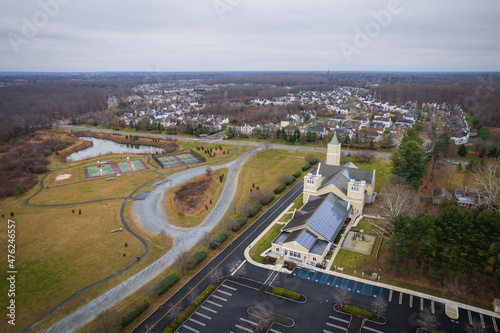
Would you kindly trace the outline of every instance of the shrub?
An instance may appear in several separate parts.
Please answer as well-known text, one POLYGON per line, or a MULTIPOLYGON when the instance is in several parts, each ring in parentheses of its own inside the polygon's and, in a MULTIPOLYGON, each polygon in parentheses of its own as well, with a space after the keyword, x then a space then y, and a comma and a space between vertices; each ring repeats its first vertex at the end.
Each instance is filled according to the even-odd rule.
POLYGON ((289 185, 294 182, 296 178, 290 175, 288 175, 284 174, 286 175, 280 175, 282 176, 278 177, 278 180, 281 185, 289 185))
POLYGON ((309 155, 306 156, 305 159, 307 163, 313 165, 317 163, 318 161, 319 160, 315 157, 309 154, 309 155))
POLYGON ((297 293, 292 291, 277 287, 273 287, 272 291, 271 292, 277 295, 279 295, 290 298, 296 300, 300 298, 300 295, 297 293))
POLYGON ((134 320, 149 307, 149 302, 146 300, 144 300, 143 303, 127 313, 126 315, 122 317, 121 324, 122 327, 124 327, 131 323, 134 320))
POLYGON ((210 242, 209 246, 211 249, 215 249, 219 247, 226 239, 227 241, 228 235, 225 233, 223 233, 219 235, 210 242))
POLYGON ((346 305, 344 306, 343 307, 343 311, 352 315, 359 315, 369 319, 371 319, 373 315, 372 313, 366 310, 353 306, 346 305))
POLYGON ((180 280, 179 276, 175 274, 169 274, 158 283, 154 288, 154 292, 158 297, 166 292, 174 285, 180 280))
POLYGON ((311 168, 311 164, 306 164, 302 167, 302 171, 305 171, 311 168))
POLYGON ((235 232, 237 231, 246 224, 247 220, 247 218, 243 217, 244 218, 240 218, 234 222, 231 228, 233 232, 235 232))
POLYGON ((263 259, 263 264, 271 265, 275 265, 275 264, 277 260, 276 258, 270 257, 268 256, 263 259))
POLYGON ((296 178, 296 179, 300 177, 301 176, 301 172, 299 171, 296 172, 291 175, 296 178))
POLYGON ((262 206, 260 205, 254 205, 256 206, 252 206, 247 213, 247 215, 250 219, 251 218, 255 216, 259 213, 262 208, 262 206))
POLYGON ((199 251, 199 252, 194 253, 188 261, 186 265, 186 266, 188 269, 192 269, 194 268, 204 260, 207 256, 207 252, 203 251, 199 251))
POLYGON ((284 185, 280 185, 278 186, 274 189, 274 193, 276 194, 280 194, 281 193, 285 190, 286 186, 284 185))

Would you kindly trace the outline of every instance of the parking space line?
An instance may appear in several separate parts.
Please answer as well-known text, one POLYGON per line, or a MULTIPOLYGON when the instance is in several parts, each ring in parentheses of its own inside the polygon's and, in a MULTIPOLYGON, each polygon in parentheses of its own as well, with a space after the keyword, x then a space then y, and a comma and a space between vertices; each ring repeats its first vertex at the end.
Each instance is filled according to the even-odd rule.
POLYGON ((483 314, 480 313, 480 319, 482 328, 485 328, 485 324, 483 314))
POLYGON ((471 314, 470 310, 466 310, 468 311, 468 316, 470 325, 474 324, 473 323, 471 314))
POLYGON ((349 323, 349 321, 344 319, 339 318, 331 316, 329 316, 329 318, 335 320, 347 323, 349 323))
POLYGON ((246 262, 246 260, 244 260, 231 274, 232 277, 246 262))
POLYGON ((196 312, 194 313, 200 316, 205 318, 206 319, 211 320, 211 317, 210 317, 199 312, 196 312))
POLYGON ((391 288, 389 295, 389 302, 393 301, 392 300, 393 291, 391 288))
POLYGON ((330 276, 326 273, 323 273, 322 277, 321 278, 320 283, 325 284, 327 281, 329 277, 330 276))
POLYGON ((343 280, 342 280, 340 288, 343 289, 347 289, 347 286, 349 282, 349 279, 343 278, 343 280))
POLYGON ((231 290, 236 291, 237 289, 224 284, 220 285, 231 290))
POLYGON ((216 306, 221 307, 223 306, 210 300, 207 300, 207 302, 216 306))
POLYGON ((313 276, 312 276, 311 280, 315 281, 315 278, 318 272, 316 271, 315 271, 313 276))
POLYGON ((224 294, 230 296, 232 296, 232 294, 228 292, 223 291, 219 289, 216 290, 216 291, 224 294))
POLYGON ((383 289, 384 288, 380 287, 379 298, 381 298, 382 297, 383 289))
POLYGON ((355 281, 355 283, 352 289, 354 292, 356 289, 356 288, 358 281, 355 281))
POLYGON ((400 292, 399 303, 401 306, 402 302, 403 294, 404 293, 400 292))
POLYGON ((206 324, 192 318, 189 318, 189 321, 191 321, 201 326, 206 326, 206 324))
POLYGON ((334 276, 334 280, 332 282, 332 286, 336 285, 335 284, 335 282, 337 278, 337 276, 334 276))
POLYGON ((329 323, 326 323, 326 325, 339 329, 345 331, 346 329, 347 328, 343 327, 329 323))
POLYGON ((212 297, 216 298, 225 302, 227 302, 227 299, 221 297, 214 294, 213 293, 212 297))
POLYGON ((495 332, 498 332, 498 329, 495 318, 494 317, 490 317, 492 318, 493 325, 495 332))
POLYGON ((410 295, 410 299, 409 306, 412 307, 413 307, 413 295, 410 295))
POLYGON ((250 324, 253 325, 258 326, 258 323, 256 323, 250 320, 244 318, 240 318, 240 320, 250 324))
POLYGON ((323 330, 323 333, 334 333, 332 332, 327 330, 323 330))
POLYGON ((434 301, 431 301, 431 311, 433 315, 435 312, 435 306, 434 301))
POLYGON ((202 309, 209 311, 213 313, 217 313, 217 311, 212 309, 205 306, 201 306, 202 309))
POLYGON ((281 332, 274 329, 270 329, 271 332, 276 333, 281 333, 281 332))
POLYGON ((252 333, 255 331, 250 329, 249 329, 240 325, 236 325, 234 326, 242 330, 246 331, 250 333, 252 333))
POLYGON ((424 299, 422 298, 420 298, 420 310, 423 311, 424 305, 424 299))
POLYGON ((382 331, 378 330, 365 326, 361 327, 364 329, 365 329, 378 333, 385 333, 382 331))
POLYGON ((192 331, 196 333, 199 333, 199 331, 186 325, 181 326, 192 331))
POLYGON ((271 277, 277 272, 273 271, 271 273, 264 283, 265 286, 269 280, 270 278, 271 280, 271 277))

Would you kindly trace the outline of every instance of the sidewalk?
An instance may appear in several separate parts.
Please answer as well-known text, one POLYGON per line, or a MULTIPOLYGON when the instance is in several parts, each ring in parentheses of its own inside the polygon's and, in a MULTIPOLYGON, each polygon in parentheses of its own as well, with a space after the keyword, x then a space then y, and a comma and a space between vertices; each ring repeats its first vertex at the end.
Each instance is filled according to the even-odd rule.
MULTIPOLYGON (((362 278, 330 270, 336 255, 339 251, 342 243, 347 234, 348 233, 344 233, 330 260, 329 264, 326 269, 312 268, 308 265, 307 266, 315 271, 328 274, 334 276, 345 278, 359 282, 369 284, 386 289, 392 290, 419 297, 427 299, 447 305, 449 307, 458 307, 487 315, 495 318, 500 319, 500 314, 487 310, 453 301, 443 298, 408 289, 403 288, 383 283, 377 282, 369 278, 362 278)), ((275 225, 288 210, 292 206, 290 205, 283 213, 264 230, 261 234, 256 237, 249 247, 244 250, 245 259, 252 265, 274 271, 279 271, 283 273, 291 274, 292 272, 287 269, 282 269, 282 265, 263 265, 252 260, 249 254, 250 249, 259 241, 261 237, 265 235, 271 227, 275 225)), ((364 216, 359 216, 350 222, 347 227, 346 230, 356 225, 364 216)))

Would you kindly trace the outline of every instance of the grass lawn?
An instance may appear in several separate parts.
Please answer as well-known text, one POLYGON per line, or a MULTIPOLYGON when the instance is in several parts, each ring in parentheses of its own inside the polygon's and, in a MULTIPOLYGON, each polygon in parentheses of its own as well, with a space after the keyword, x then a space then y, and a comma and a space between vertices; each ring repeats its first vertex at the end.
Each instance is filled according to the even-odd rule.
POLYGON ((66 203, 82 202, 120 197, 125 197, 131 194, 136 188, 158 176, 159 175, 149 172, 136 172, 128 174, 124 174, 119 177, 115 176, 114 180, 106 180, 106 177, 102 177, 97 180, 95 180, 61 186, 50 187, 45 189, 37 196, 30 201, 30 203, 38 205, 67 204, 66 203))
MULTIPOLYGON (((217 179, 217 186, 214 193, 211 196, 212 204, 207 204, 209 210, 204 210, 201 214, 192 217, 188 216, 181 216, 177 213, 173 207, 174 203, 173 202, 174 193, 179 187, 174 188, 169 190, 166 201, 167 210, 170 215, 171 219, 168 219, 170 223, 176 226, 184 228, 191 228, 197 226, 202 223, 214 207, 219 199, 223 189, 226 179, 228 168, 224 168, 213 171, 217 175, 224 174, 224 179, 222 183, 217 179)), ((204 175, 191 180, 194 182, 206 176, 204 175)))
POLYGON ((269 230, 250 250, 250 255, 253 260, 262 264, 263 258, 261 255, 263 252, 271 247, 271 243, 280 233, 283 225, 279 224, 275 224, 269 230))
POLYGON ((380 158, 373 158, 371 162, 367 163, 358 163, 354 161, 352 156, 350 157, 342 157, 340 164, 343 165, 349 162, 353 162, 359 169, 370 170, 377 170, 375 175, 376 179, 375 184, 375 191, 380 192, 383 187, 386 183, 390 181, 391 169, 390 159, 380 158))

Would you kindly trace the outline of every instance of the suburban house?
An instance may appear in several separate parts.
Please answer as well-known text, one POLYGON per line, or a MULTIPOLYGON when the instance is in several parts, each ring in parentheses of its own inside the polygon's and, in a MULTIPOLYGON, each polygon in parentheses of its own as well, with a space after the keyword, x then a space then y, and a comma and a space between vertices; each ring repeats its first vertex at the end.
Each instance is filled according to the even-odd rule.
POLYGON ((385 130, 385 126, 383 123, 377 122, 371 122, 366 126, 366 130, 371 131, 369 130, 375 131, 380 134, 382 134, 385 130))
POLYGON ((449 200, 451 200, 453 199, 451 193, 449 193, 446 189, 442 188, 435 190, 432 193, 432 203, 434 204, 438 204, 442 202, 445 198, 449 200))
POLYGON ((462 207, 472 209, 476 208, 481 201, 481 192, 475 189, 471 188, 456 188, 454 193, 460 207, 462 207))
POLYGON ((329 192, 320 196, 310 196, 307 203, 299 210, 296 210, 292 219, 282 228, 282 232, 272 243, 272 254, 283 257, 287 260, 292 260, 311 265, 323 264, 326 256, 330 248, 345 222, 350 212, 351 208, 350 204, 333 193, 329 192))
POLYGON ((241 126, 240 131, 242 134, 248 135, 251 135, 253 131, 254 127, 247 124, 244 124, 245 125, 241 126))
POLYGON ((308 173, 304 178, 303 202, 307 204, 310 196, 320 196, 327 193, 333 193, 350 204, 353 214, 362 213, 365 204, 374 202, 376 197, 375 186, 375 170, 366 170, 358 169, 354 164, 350 162, 340 167, 341 144, 338 141, 336 133, 328 145, 326 163, 319 163, 316 173, 308 173))

